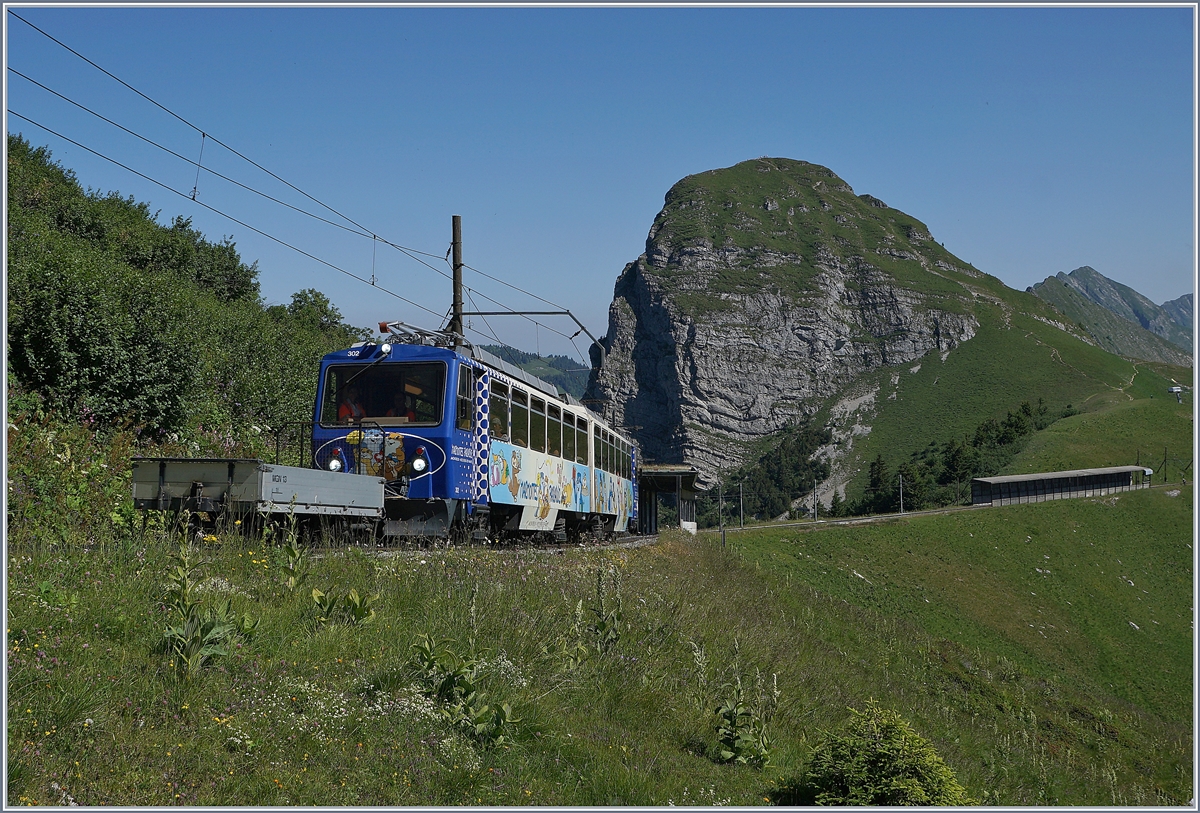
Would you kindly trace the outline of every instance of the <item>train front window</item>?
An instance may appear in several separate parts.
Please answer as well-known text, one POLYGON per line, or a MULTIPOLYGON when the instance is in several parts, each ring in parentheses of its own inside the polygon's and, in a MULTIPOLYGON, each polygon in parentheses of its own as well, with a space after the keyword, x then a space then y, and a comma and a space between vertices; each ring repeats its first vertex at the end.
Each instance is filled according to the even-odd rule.
POLYGON ((327 369, 321 396, 321 423, 325 425, 352 424, 365 422, 383 425, 435 425, 441 422, 446 373, 446 365, 440 362, 416 363, 385 363, 369 366, 364 364, 331 366, 327 369))

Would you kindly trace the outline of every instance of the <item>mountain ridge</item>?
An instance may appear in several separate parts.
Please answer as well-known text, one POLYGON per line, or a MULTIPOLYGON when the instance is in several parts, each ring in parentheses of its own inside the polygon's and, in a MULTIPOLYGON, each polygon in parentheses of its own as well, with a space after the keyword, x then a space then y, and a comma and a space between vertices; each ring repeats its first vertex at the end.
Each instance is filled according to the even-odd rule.
MULTIPOLYGON (((1100 347, 1119 355, 1174 364, 1189 364, 1193 336, 1190 322, 1184 323, 1171 311, 1155 304, 1134 289, 1110 279, 1089 266, 1082 266, 1066 274, 1061 272, 1026 289, 1052 305, 1067 317, 1082 326, 1100 347)), ((1186 295, 1174 301, 1173 311, 1190 319, 1190 301, 1186 295)))

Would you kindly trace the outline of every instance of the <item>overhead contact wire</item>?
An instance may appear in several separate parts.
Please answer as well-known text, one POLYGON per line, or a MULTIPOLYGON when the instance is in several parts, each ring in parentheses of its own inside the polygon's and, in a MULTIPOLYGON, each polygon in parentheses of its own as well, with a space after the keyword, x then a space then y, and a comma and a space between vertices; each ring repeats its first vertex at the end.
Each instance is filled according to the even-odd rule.
MULTIPOLYGON (((205 136, 205 131, 80 53, 9 9, 9 14, 111 78, 120 84, 194 130, 205 136)), ((373 234, 371 230, 304 191, 213 136, 207 137, 248 163, 320 206, 357 227, 367 238, 373 234)), ((438 256, 390 243, 393 247, 403 251, 417 253, 432 257, 438 256)))
MULTIPOLYGON (((345 227, 290 205, 210 170, 206 170, 217 176, 234 184, 301 213, 360 235, 364 237, 375 237, 374 233, 366 227, 291 183, 256 162, 214 136, 207 135, 204 130, 146 94, 131 85, 98 64, 14 12, 8 8, 8 13, 69 52, 136 94, 202 135, 202 138, 209 138, 235 155, 318 205, 357 227, 361 232, 355 232, 345 227)), ((485 272, 464 263, 464 267, 511 289, 558 309, 567 310, 560 305, 485 272)), ((197 166, 199 171, 199 164, 183 157, 117 124, 65 97, 10 68, 13 72, 70 102, 137 137, 142 139, 184 160, 197 166)), ((403 246, 384 239, 378 238, 386 244, 400 251, 410 258, 444 276, 450 276, 434 266, 419 259, 412 255, 417 254, 433 258, 440 257, 438 255, 403 246)), ((530 319, 535 325, 539 325, 569 340, 571 337, 554 329, 530 319)), ((258 230, 247 224, 242 223, 218 210, 211 209, 215 212, 257 232, 258 230)), ((95 154, 139 175, 136 171, 96 152, 95 154)), ((289 245, 267 234, 258 232, 269 238, 300 252, 305 253, 299 249, 289 245)), ((312 258, 318 261, 327 264, 339 271, 361 279, 355 275, 317 258, 312 258)), ((503 308, 513 309, 479 292, 481 296, 503 308)), ((16 113, 13 114, 50 132, 55 132, 16 113)), ((173 192, 180 194, 170 187, 163 184, 159 184, 173 192)), ((160 183, 145 176, 141 176, 155 183, 160 183)), ((410 301, 388 291, 404 301, 410 301)), ((89 149, 82 145, 71 141, 84 149, 89 149)), ((67 138, 60 134, 54 133, 60 137, 67 138)), ((421 306, 417 306, 425 310, 429 310, 421 306)))
MULTIPOLYGON (((116 160, 109 157, 10 109, 6 109, 8 113, 32 124, 78 147, 175 194, 187 199, 260 235, 347 276, 369 285, 371 284, 368 280, 303 250, 205 203, 192 199, 186 194, 179 191, 116 160)), ((388 289, 378 286, 373 287, 434 316, 440 318, 439 314, 388 289)))
MULTIPOLYGON (((65 101, 134 137, 163 151, 180 160, 197 167, 197 173, 201 168, 199 163, 188 158, 155 141, 140 134, 108 118, 101 114, 29 77, 12 67, 8 67, 9 71, 65 101)), ((354 229, 299 208, 220 173, 210 168, 204 167, 204 171, 247 191, 304 215, 359 236, 370 237, 368 233, 354 229)))

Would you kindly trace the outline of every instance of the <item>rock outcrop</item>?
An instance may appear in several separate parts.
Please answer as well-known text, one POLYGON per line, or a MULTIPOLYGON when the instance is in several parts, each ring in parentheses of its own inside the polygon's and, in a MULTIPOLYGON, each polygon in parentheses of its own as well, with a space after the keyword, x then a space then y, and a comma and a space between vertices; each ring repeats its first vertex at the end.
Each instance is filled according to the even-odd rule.
POLYGON ((1178 325, 1190 331, 1194 329, 1194 296, 1191 292, 1176 299, 1165 302, 1161 306, 1178 325))
POLYGON ((607 358, 590 380, 588 397, 605 401, 609 417, 632 431, 649 461, 692 463, 701 471, 701 485, 712 481, 717 472, 741 464, 749 444, 805 418, 868 369, 914 361, 935 350, 944 353, 972 337, 977 329, 971 282, 982 275, 938 246, 922 223, 868 195, 857 196, 845 182, 823 166, 783 159, 760 159, 684 178, 671 189, 649 233, 645 253, 625 267, 617 280, 605 345, 607 358))

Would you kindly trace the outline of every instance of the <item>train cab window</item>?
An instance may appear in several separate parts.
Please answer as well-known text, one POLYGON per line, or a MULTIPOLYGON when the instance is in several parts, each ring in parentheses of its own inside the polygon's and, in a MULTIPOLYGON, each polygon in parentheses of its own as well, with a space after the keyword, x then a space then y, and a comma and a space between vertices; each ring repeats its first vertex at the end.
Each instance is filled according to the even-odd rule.
POLYGON ((321 424, 328 425, 368 423, 382 426, 415 424, 429 426, 441 423, 446 372, 446 364, 439 362, 405 363, 386 363, 370 366, 359 364, 332 365, 327 369, 321 392, 321 424))
POLYGON ((534 397, 530 397, 530 448, 535 451, 546 452, 546 406, 544 400, 534 397))
POLYGON ((528 398, 526 393, 518 389, 513 389, 511 402, 512 418, 512 443, 527 448, 529 444, 529 421, 528 398))
POLYGON ((562 457, 562 430, 561 411, 558 406, 547 404, 547 453, 557 457, 562 457))
POLYGON ((500 440, 507 440, 509 423, 508 419, 509 399, 508 385, 493 380, 490 387, 489 398, 489 431, 491 436, 500 440))
POLYGON ((564 411, 563 416, 563 444, 562 457, 569 462, 575 459, 576 451, 575 416, 568 412, 564 411))
POLYGON ((458 429, 469 431, 474 428, 474 403, 476 388, 476 381, 480 373, 465 365, 460 365, 459 370, 458 391, 456 415, 456 425, 458 429))

